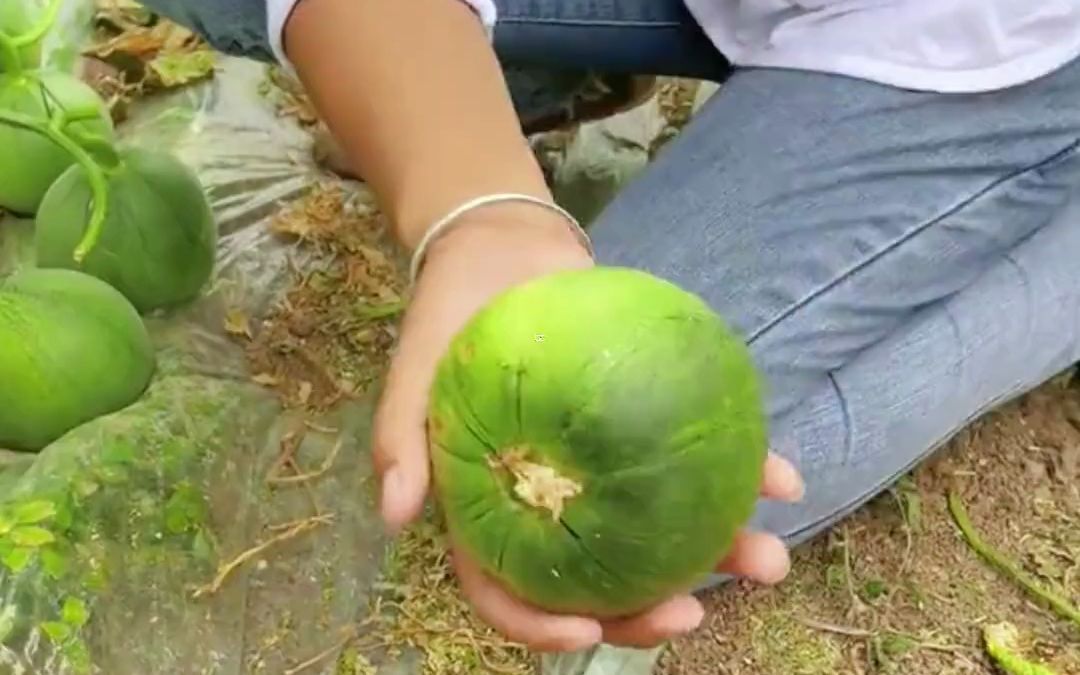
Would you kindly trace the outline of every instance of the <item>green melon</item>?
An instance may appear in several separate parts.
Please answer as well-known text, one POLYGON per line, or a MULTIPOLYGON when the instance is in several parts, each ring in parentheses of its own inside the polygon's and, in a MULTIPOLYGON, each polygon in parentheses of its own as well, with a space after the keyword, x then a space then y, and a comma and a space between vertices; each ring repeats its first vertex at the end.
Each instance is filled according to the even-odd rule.
MULTIPOLYGON (((42 14, 42 8, 29 0, 3 0, 0 4, 0 31, 10 38, 16 38, 34 29, 42 14)), ((21 69, 32 69, 40 66, 42 59, 42 48, 41 39, 19 48, 17 52, 21 69)), ((3 62, 0 58, 0 71, 4 70, 3 62)))
POLYGON ((87 216, 92 194, 86 175, 79 167, 73 167, 56 181, 42 202, 36 218, 35 248, 37 263, 40 267, 78 269, 106 281, 119 290, 143 313, 182 304, 196 298, 211 276, 214 267, 217 236, 216 226, 208 200, 198 179, 186 165, 169 153, 132 147, 119 150, 120 164, 108 170, 108 210, 99 240, 86 258, 78 264, 73 255, 87 228, 87 216))
MULTIPOLYGON (((0 198, 0 208, 20 214, 34 214, 50 185, 74 163, 73 157, 51 140, 36 132, 7 125, 0 120, 0 198)), ((114 135, 113 126, 104 103, 93 89, 73 76, 60 72, 29 71, 16 75, 0 75, 0 111, 9 111, 43 122, 48 119, 50 111, 60 107, 70 111, 93 110, 96 114, 94 118, 70 124, 74 132, 94 135, 111 141, 114 135)))
POLYGON ((81 424, 128 406, 140 397, 155 371, 155 356, 147 330, 134 308, 114 289, 97 279, 75 271, 26 269, 0 281, 0 391, 0 447, 20 451, 38 451, 81 424))
POLYGON ((440 363, 431 396, 428 422, 435 491, 453 540, 518 597, 547 610, 611 618, 638 612, 702 581, 730 551, 736 533, 752 515, 758 496, 767 450, 766 424, 758 377, 746 346, 700 298, 644 272, 601 267, 555 274, 519 286, 495 298, 458 333, 440 363))

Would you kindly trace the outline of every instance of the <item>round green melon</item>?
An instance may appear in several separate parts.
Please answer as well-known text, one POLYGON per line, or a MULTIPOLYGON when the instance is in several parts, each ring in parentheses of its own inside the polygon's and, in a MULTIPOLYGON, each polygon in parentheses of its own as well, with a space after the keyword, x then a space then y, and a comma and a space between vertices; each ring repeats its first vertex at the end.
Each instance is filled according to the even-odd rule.
MULTIPOLYGON (((71 156, 51 140, 36 132, 7 125, 0 121, 0 187, 0 208, 19 214, 32 214, 36 212, 43 197, 54 181, 75 163, 71 156)), ((17 75, 0 75, 0 109, 20 114, 43 122, 48 120, 49 112, 59 106, 69 110, 97 110, 97 117, 71 124, 70 128, 85 134, 90 134, 112 140, 114 129, 104 103, 92 88, 76 78, 65 73, 48 71, 30 71, 17 75)))
POLYGON ((487 304, 456 336, 438 366, 428 416, 434 488, 453 541, 516 596, 549 611, 609 618, 635 613, 699 584, 729 552, 737 532, 754 513, 767 452, 766 421, 757 373, 744 342, 700 298, 647 273, 619 268, 600 267, 553 274, 511 289, 487 304))
POLYGON ((147 387, 155 369, 155 357, 150 338, 140 316, 119 292, 97 279, 75 271, 27 269, 0 281, 0 393, 0 448, 36 452, 81 424, 126 407, 137 400, 147 387))
MULTIPOLYGON (((14 38, 27 33, 36 27, 36 23, 42 13, 42 8, 33 4, 30 0, 3 0, 0 4, 0 31, 10 38, 14 38)), ((26 69, 32 69, 40 66, 42 59, 42 44, 40 40, 22 47, 17 50, 21 68, 26 69)), ((4 71, 2 59, 0 60, 0 71, 4 71)))
POLYGON ((198 179, 186 165, 170 153, 132 147, 119 150, 120 164, 109 170, 107 215, 99 240, 81 264, 75 261, 73 255, 87 228, 92 193, 85 173, 76 166, 65 172, 49 190, 42 202, 36 217, 35 247, 37 263, 41 267, 78 269, 106 281, 123 293, 141 313, 180 305, 196 298, 211 277, 215 261, 217 230, 209 202, 198 179))

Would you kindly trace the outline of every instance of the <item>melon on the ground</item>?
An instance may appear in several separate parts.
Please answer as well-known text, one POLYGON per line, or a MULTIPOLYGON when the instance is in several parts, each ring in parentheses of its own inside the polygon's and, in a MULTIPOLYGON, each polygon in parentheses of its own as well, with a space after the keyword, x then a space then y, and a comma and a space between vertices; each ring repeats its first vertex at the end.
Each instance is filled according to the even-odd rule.
MULTIPOLYGON (((8 125, 0 120, 0 208, 19 214, 30 215, 36 212, 47 190, 75 162, 70 154, 45 136, 33 131, 8 125)), ((47 124, 51 111, 61 107, 70 111, 85 110, 95 112, 94 117, 70 124, 69 129, 78 134, 91 135, 110 141, 114 138, 114 128, 104 103, 94 90, 70 74, 52 71, 27 71, 17 74, 0 74, 0 108, 47 124)))
POLYGON ((128 146, 119 150, 120 165, 109 169, 107 213, 99 240, 84 260, 76 263, 74 254, 87 229, 92 193, 88 179, 80 167, 72 167, 49 189, 36 216, 35 248, 37 264, 42 267, 78 269, 108 282, 123 293, 141 313, 178 306, 195 299, 211 277, 215 261, 217 232, 209 201, 195 173, 170 152, 128 146))
MULTIPOLYGON (((42 9, 33 5, 29 0, 4 0, 0 5, 0 31, 9 37, 13 38, 21 36, 36 28, 37 22, 41 19, 42 9)), ((42 46, 41 39, 18 48, 16 52, 21 68, 26 69, 37 68, 42 62, 42 46)), ((5 71, 3 61, 0 59, 0 72, 5 71)))
POLYGON ((137 312, 123 296, 105 282, 76 271, 27 269, 0 280, 0 384, 0 449, 36 452, 82 424, 125 407, 137 400, 149 384, 155 369, 155 355, 148 332, 137 312))
POLYGON ((428 422, 435 491, 453 542, 519 598, 549 611, 615 618, 640 611, 702 581, 730 551, 737 532, 749 520, 757 502, 767 450, 766 422, 759 377, 745 343, 702 299, 644 271, 599 267, 553 274, 513 288, 490 302, 456 335, 439 366, 430 401, 428 422))

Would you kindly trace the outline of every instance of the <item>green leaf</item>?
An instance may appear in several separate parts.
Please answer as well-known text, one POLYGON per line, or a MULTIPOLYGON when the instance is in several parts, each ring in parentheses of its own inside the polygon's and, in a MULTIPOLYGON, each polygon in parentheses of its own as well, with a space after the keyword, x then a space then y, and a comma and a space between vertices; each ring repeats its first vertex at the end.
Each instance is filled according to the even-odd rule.
POLYGON ((193 52, 183 53, 168 53, 160 55, 148 64, 150 68, 164 87, 170 88, 182 85, 209 77, 213 74, 216 61, 214 51, 206 49, 202 49, 193 52))
POLYGON ((33 556, 33 550, 28 548, 13 548, 5 554, 0 562, 6 567, 14 573, 18 573, 27 567, 33 556))
POLYGON ((43 548, 40 552, 41 561, 43 569, 47 576, 55 580, 62 578, 66 574, 68 567, 68 561, 62 553, 53 548, 43 548))
POLYGON ((17 523, 14 517, 9 513, 5 511, 0 511, 0 536, 6 535, 14 528, 17 523))
POLYGON ((835 590, 845 588, 847 581, 847 574, 845 568, 839 564, 829 564, 825 571, 825 578, 826 586, 831 590, 835 590))
POLYGON ((173 534, 183 533, 191 529, 205 518, 206 512, 203 495, 187 482, 178 486, 165 505, 164 513, 166 529, 173 534))
POLYGON ((194 558, 202 562, 210 563, 215 557, 215 546, 213 540, 204 528, 200 528, 196 533, 193 539, 192 546, 192 554, 194 558))
POLYGON ((863 586, 863 595, 865 600, 872 601, 878 599, 886 593, 888 589, 886 584, 880 580, 868 580, 863 586))
POLYGON ((75 673, 91 673, 91 664, 88 647, 83 640, 77 638, 70 641, 63 647, 62 652, 69 666, 73 669, 75 673))
POLYGON ((53 521, 55 526, 62 531, 67 531, 72 527, 74 508, 72 502, 72 498, 69 494, 67 497, 56 503, 57 512, 53 521))
POLYGON ((905 506, 905 518, 910 528, 917 533, 921 532, 922 528, 922 513, 921 498, 919 494, 913 492, 907 494, 904 500, 905 506))
POLYGON ((880 648, 884 655, 891 658, 895 658, 906 654, 914 649, 918 646, 916 642, 909 637, 903 635, 886 633, 880 637, 880 648))
POLYGON ((55 643, 64 643, 72 634, 73 631, 70 625, 60 622, 54 621, 47 621, 40 624, 41 630, 55 643))
POLYGON ((86 498, 96 493, 100 488, 100 484, 97 482, 87 477, 80 477, 76 479, 74 489, 79 497, 86 498))
POLYGON ((22 504, 16 507, 13 512, 13 516, 18 523, 25 525, 39 523, 53 517, 56 513, 56 506, 51 502, 43 500, 38 500, 22 504))
POLYGON ((106 443, 102 449, 100 456, 100 460, 103 465, 111 467, 122 467, 130 465, 134 462, 136 455, 135 446, 125 439, 120 439, 106 443))
POLYGON ((14 543, 21 546, 37 548, 55 541, 55 537, 50 531, 40 527, 34 526, 20 526, 11 531, 10 536, 14 543))
POLYGON ((81 628, 87 621, 89 617, 89 612, 85 604, 81 599, 74 597, 68 597, 65 601, 61 611, 61 616, 64 623, 76 628, 81 628))

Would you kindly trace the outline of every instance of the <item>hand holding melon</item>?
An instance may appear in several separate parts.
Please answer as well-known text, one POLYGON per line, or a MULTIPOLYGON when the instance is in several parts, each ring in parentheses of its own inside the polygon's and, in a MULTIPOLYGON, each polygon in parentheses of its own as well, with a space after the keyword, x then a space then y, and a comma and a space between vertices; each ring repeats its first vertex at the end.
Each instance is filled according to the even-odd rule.
POLYGON ((376 420, 376 454, 383 481, 383 515, 392 526, 401 526, 419 513, 430 479, 450 532, 455 564, 463 589, 481 616, 510 638, 540 650, 575 650, 599 641, 647 647, 698 626, 702 608, 687 592, 717 569, 771 583, 786 576, 787 552, 776 538, 741 531, 760 496, 797 500, 802 486, 792 466, 769 455, 758 382, 745 346, 700 299, 646 273, 595 266, 559 223, 528 224, 530 209, 521 209, 522 224, 463 223, 433 249, 419 283, 376 420))

